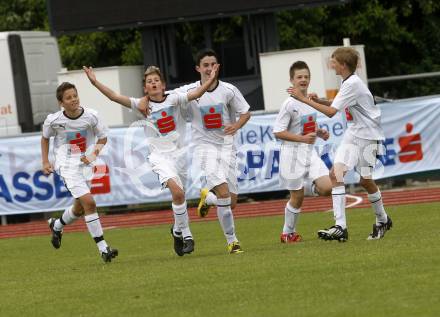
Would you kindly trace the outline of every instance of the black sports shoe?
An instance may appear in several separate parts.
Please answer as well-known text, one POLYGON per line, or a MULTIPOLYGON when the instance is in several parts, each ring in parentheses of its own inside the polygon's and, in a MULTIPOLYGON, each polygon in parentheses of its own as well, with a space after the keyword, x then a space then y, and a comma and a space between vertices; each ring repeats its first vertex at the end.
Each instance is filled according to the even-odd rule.
POLYGON ((56 220, 55 218, 50 218, 48 221, 49 227, 51 231, 52 235, 51 242, 53 246, 55 249, 59 249, 61 245, 62 233, 62 231, 58 231, 54 229, 54 225, 56 220))
POLYGON ((175 253, 179 256, 183 256, 185 253, 183 250, 184 246, 184 242, 182 236, 175 236, 173 232, 173 227, 171 227, 171 234, 174 240, 174 249, 175 253))
POLYGON ((388 215, 387 218, 387 222, 385 223, 379 223, 378 225, 374 224, 373 225, 373 231, 369 235, 367 238, 367 240, 377 240, 383 238, 386 232, 387 231, 391 229, 393 225, 391 218, 388 215))
POLYGON ((182 250, 184 254, 189 254, 194 251, 194 246, 195 244, 193 239, 192 238, 188 238, 183 240, 183 248, 182 250))
POLYGON ((117 249, 112 249, 111 247, 107 246, 106 251, 101 253, 101 256, 104 262, 111 262, 113 258, 114 258, 119 255, 117 254, 119 253, 117 249))
POLYGON ((345 227, 345 229, 338 225, 334 225, 336 226, 333 226, 328 229, 319 230, 318 233, 318 237, 324 240, 336 240, 340 242, 346 242, 348 239, 348 231, 345 227))

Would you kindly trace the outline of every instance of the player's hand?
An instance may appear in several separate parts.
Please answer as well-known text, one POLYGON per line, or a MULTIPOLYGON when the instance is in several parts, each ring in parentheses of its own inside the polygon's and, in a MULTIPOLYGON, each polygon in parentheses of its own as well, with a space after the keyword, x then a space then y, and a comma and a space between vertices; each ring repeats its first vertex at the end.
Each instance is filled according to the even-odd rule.
POLYGON ((147 96, 143 96, 145 97, 141 98, 140 102, 138 105, 138 110, 146 117, 150 115, 149 101, 149 97, 147 96))
POLYGON ((224 129, 224 133, 227 135, 235 135, 235 134, 238 130, 239 129, 237 125, 235 124, 226 124, 224 129))
POLYGON ((44 174, 44 175, 48 175, 52 173, 53 172, 53 168, 51 164, 49 163, 51 162, 43 162, 42 169, 42 170, 44 174))
POLYGON ((292 96, 300 101, 307 99, 304 95, 301 90, 295 87, 289 87, 287 90, 288 93, 292 96))
POLYGON ((308 144, 314 144, 316 140, 317 133, 315 132, 314 132, 303 136, 302 139, 303 141, 301 142, 308 144))
POLYGON ((87 156, 83 156, 80 158, 81 162, 87 165, 91 164, 94 160, 95 161, 97 157, 96 154, 91 154, 87 156))
POLYGON ((311 100, 317 102, 315 101, 319 99, 319 98, 317 94, 315 93, 309 93, 307 96, 307 98, 311 100))
POLYGON ((220 66, 220 63, 219 65, 218 63, 213 66, 208 78, 208 80, 212 82, 217 78, 220 66))
POLYGON ((317 130, 317 137, 319 137, 326 141, 327 139, 328 141, 329 136, 329 132, 325 129, 320 128, 320 129, 317 130))
POLYGON ((89 80, 94 86, 96 82, 96 76, 92 68, 93 67, 89 67, 83 66, 83 69, 89 80))

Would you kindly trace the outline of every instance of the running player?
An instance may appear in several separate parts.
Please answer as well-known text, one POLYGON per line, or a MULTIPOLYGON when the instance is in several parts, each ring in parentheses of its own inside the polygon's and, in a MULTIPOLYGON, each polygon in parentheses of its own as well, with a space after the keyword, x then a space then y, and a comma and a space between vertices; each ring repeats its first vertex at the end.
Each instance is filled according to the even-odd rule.
MULTIPOLYGON (((234 142, 234 135, 250 119, 249 106, 239 90, 233 85, 216 79, 209 87, 208 91, 200 98, 190 103, 190 112, 192 131, 192 141, 195 148, 193 155, 193 165, 198 172, 202 172, 205 179, 206 187, 201 190, 201 199, 197 210, 200 217, 206 216, 210 206, 217 205, 217 215, 226 239, 229 253, 234 254, 243 252, 236 234, 232 210, 236 206, 238 191, 236 156, 236 148, 234 142)), ((198 52, 196 59, 196 69, 199 73, 201 80, 191 84, 181 87, 180 90, 189 92, 205 84, 212 75, 212 72, 218 64, 217 54, 211 48, 198 52)))
POLYGON ((83 67, 90 81, 97 89, 111 100, 132 109, 144 118, 146 114, 143 110, 147 109, 146 105, 149 104, 145 131, 149 141, 149 152, 148 159, 153 171, 157 174, 162 187, 170 190, 172 197, 172 206, 175 222, 171 230, 174 241, 174 249, 177 255, 182 256, 194 251, 194 241, 189 226, 189 220, 185 195, 185 190, 187 175, 187 147, 185 147, 186 113, 186 107, 188 102, 200 97, 210 86, 214 82, 219 65, 215 65, 211 74, 203 85, 187 93, 180 93, 174 90, 165 95, 165 80, 159 68, 151 66, 146 69, 144 76, 144 91, 148 98, 131 98, 118 94, 97 80, 92 68, 83 67), (164 139, 172 142, 165 142, 166 146, 160 143, 164 139))
POLYGON ((77 90, 73 84, 64 81, 56 90, 56 96, 59 104, 63 109, 53 114, 48 115, 43 125, 41 142, 42 158, 42 169, 44 174, 48 175, 55 170, 62 178, 66 187, 75 199, 73 205, 67 208, 59 219, 49 218, 49 225, 52 235, 51 241, 54 248, 60 248, 63 230, 64 226, 70 224, 83 215, 89 232, 96 243, 102 258, 105 262, 109 262, 118 255, 118 250, 109 247, 103 236, 103 231, 97 211, 95 201, 90 191, 93 166, 91 164, 97 157, 107 141, 107 129, 98 116, 96 111, 81 106, 77 90), (53 149, 55 161, 53 166, 49 161, 49 143, 50 137, 54 137, 54 145, 53 149), (90 147, 94 147, 90 154, 86 152, 90 147))

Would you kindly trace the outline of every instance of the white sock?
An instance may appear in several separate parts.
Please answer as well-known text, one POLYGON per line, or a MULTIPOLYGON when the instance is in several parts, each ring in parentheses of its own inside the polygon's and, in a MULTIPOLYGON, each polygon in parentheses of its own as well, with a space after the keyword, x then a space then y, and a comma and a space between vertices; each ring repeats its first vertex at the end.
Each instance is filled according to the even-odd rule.
POLYGON ((380 190, 376 191, 378 192, 372 194, 368 194, 368 199, 373 207, 376 217, 376 222, 377 226, 380 222, 382 223, 386 223, 387 221, 387 215, 384 209, 383 203, 380 190))
POLYGON ((106 252, 107 244, 103 236, 103 230, 100 221, 98 213, 94 212, 96 213, 90 214, 85 216, 85 220, 88 230, 92 237, 95 241, 100 252, 106 252))
POLYGON ((176 232, 181 232, 183 238, 192 238, 192 236, 191 232, 189 228, 189 219, 187 209, 187 205, 186 200, 184 203, 180 205, 176 205, 172 202, 172 206, 174 217, 175 222, 173 230, 178 231, 176 232))
POLYGON ((217 205, 218 201, 218 198, 217 197, 213 192, 209 191, 207 195, 206 200, 205 200, 207 205, 217 205))
POLYGON ((226 198, 218 198, 217 211, 217 215, 219 220, 228 244, 229 244, 235 241, 238 241, 236 237, 235 232, 233 216, 231 208, 231 197, 226 198))
POLYGON ((340 226, 344 229, 347 227, 346 220, 345 209, 346 203, 345 186, 339 186, 333 188, 332 191, 333 211, 336 224, 340 226))
POLYGON ((77 221, 78 217, 74 215, 73 210, 73 206, 69 206, 71 207, 66 208, 64 212, 60 218, 55 220, 54 226, 54 230, 58 231, 62 231, 64 226, 73 223, 76 219, 77 221))
POLYGON ((295 208, 290 205, 290 202, 287 202, 285 209, 285 221, 283 229, 283 233, 286 234, 296 232, 296 226, 301 210, 300 208, 295 208))

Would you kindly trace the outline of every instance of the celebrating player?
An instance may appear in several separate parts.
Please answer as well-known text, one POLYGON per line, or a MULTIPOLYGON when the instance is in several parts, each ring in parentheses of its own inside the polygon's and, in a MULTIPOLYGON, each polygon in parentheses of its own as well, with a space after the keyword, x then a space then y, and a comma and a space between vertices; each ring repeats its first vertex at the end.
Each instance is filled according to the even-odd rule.
MULTIPOLYGON (((329 136, 328 130, 323 129, 319 129, 316 122, 317 114, 316 110, 306 104, 292 97, 288 97, 282 105, 274 125, 273 132, 277 138, 282 140, 280 152, 280 185, 290 191, 290 199, 287 203, 285 209, 285 220, 283 230, 280 237, 281 243, 293 243, 301 241, 302 237, 296 232, 296 226, 304 197, 304 184, 307 178, 316 188, 319 194, 327 196, 331 193, 331 182, 328 169, 318 155, 313 145, 317 137, 327 140, 329 136)), ((289 72, 292 86, 298 88, 306 96, 310 81, 310 71, 308 65, 302 61, 297 61, 291 65, 289 72)))
POLYGON ((195 89, 183 94, 175 91, 165 94, 165 81, 160 69, 154 66, 148 67, 144 74, 144 91, 148 98, 131 98, 118 94, 97 80, 92 68, 83 67, 90 81, 97 89, 111 100, 131 109, 144 117, 148 114, 146 124, 146 135, 149 139, 149 152, 148 159, 163 188, 169 188, 172 196, 172 206, 175 222, 171 231, 174 241, 174 249, 177 255, 182 256, 194 251, 194 241, 189 226, 189 220, 185 195, 185 188, 187 176, 187 149, 185 145, 186 115, 185 111, 188 102, 200 97, 210 86, 214 82, 219 65, 216 65, 204 84, 195 89), (165 139, 173 142, 160 142, 165 139))
POLYGON ((333 186, 332 195, 335 225, 328 229, 321 230, 317 233, 321 239, 344 241, 348 240, 348 233, 345 212, 346 201, 344 180, 344 176, 347 171, 354 168, 360 175, 360 183, 368 193, 368 198, 374 209, 376 216, 376 221, 373 225, 373 230, 367 239, 371 240, 383 238, 387 230, 391 229, 392 221, 384 209, 380 191, 373 179, 372 175, 380 145, 384 137, 380 122, 381 114, 380 108, 375 103, 374 98, 368 88, 355 73, 360 55, 353 48, 343 47, 335 50, 332 55, 331 64, 337 75, 341 76, 343 80, 340 90, 332 102, 327 102, 308 99, 298 87, 293 87, 290 91, 298 100, 307 104, 331 118, 339 111, 347 110, 348 127, 344 134, 343 139, 337 150, 334 161, 334 165, 330 174, 333 186))
POLYGON ((90 184, 93 166, 91 164, 96 158, 107 141, 107 129, 99 118, 96 111, 81 107, 77 89, 73 84, 64 82, 57 88, 56 94, 59 104, 63 109, 53 114, 48 115, 43 125, 43 134, 41 142, 43 173, 48 175, 55 170, 62 178, 66 187, 75 199, 74 204, 66 209, 59 219, 49 218, 49 226, 52 233, 51 241, 54 248, 60 248, 63 230, 64 226, 70 224, 83 215, 89 232, 96 243, 102 258, 105 262, 109 262, 118 255, 118 250, 110 248, 104 238, 102 228, 94 199, 90 191, 90 184), (54 136, 54 150, 55 162, 53 167, 49 161, 49 138, 54 136), (91 153, 87 155, 86 150, 94 145, 91 153), (97 141, 94 146, 96 137, 97 141))
MULTIPOLYGON (((192 141, 195 148, 193 155, 193 162, 194 170, 202 173, 207 185, 201 191, 201 199, 197 210, 199 215, 203 217, 208 213, 210 206, 216 205, 218 218, 227 241, 229 253, 234 254, 243 252, 240 244, 236 236, 232 210, 236 206, 238 191, 236 164, 236 150, 234 142, 234 134, 250 119, 249 106, 240 91, 233 85, 217 79, 211 83, 207 92, 199 99, 190 102, 190 111, 192 131, 192 141), (239 119, 235 119, 238 113, 239 119)), ((217 54, 211 48, 198 52, 196 59, 196 69, 202 80, 179 88, 183 91, 192 91, 203 85, 212 77, 212 73, 218 64, 217 54)))

